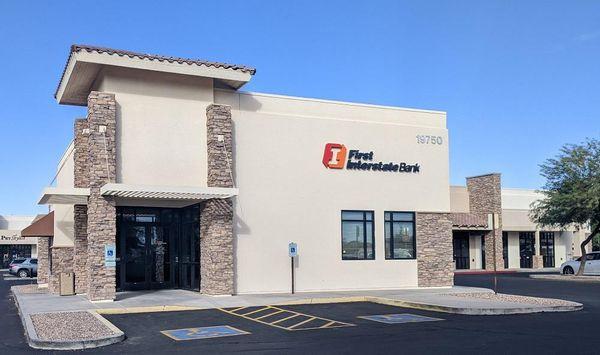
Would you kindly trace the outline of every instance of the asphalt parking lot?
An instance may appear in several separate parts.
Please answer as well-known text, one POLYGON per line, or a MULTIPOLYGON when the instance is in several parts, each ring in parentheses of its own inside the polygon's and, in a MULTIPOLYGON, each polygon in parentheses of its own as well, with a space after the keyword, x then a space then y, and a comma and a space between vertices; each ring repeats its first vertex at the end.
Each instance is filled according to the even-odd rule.
MULTIPOLYGON (((362 302, 358 303, 288 306, 273 307, 268 309, 254 308, 112 315, 104 316, 126 333, 127 338, 124 342, 104 348, 85 350, 91 353, 221 353, 242 352, 265 353, 428 353, 460 354, 483 353, 564 353, 569 352, 596 353, 600 342, 596 328, 600 315, 600 284, 569 283, 553 281, 532 280, 522 274, 502 275, 499 279, 500 291, 535 296, 556 297, 583 302, 586 308, 581 312, 499 316, 465 316, 422 311, 362 302), (407 314, 443 319, 431 321, 388 324, 362 318, 367 315, 407 314), (209 338, 178 341, 162 332, 185 329, 170 335, 209 336, 209 338), (228 326, 201 332, 190 328, 210 327, 228 326)), ((1 280, 2 309, 8 316, 1 326, 2 332, 9 332, 9 342, 3 337, 0 353, 21 353, 30 350, 24 342, 19 320, 14 307, 6 297, 8 281, 1 280)), ((456 284, 487 287, 491 277, 478 275, 460 275, 456 277, 456 284)), ((399 320, 407 320, 404 315, 399 320)))

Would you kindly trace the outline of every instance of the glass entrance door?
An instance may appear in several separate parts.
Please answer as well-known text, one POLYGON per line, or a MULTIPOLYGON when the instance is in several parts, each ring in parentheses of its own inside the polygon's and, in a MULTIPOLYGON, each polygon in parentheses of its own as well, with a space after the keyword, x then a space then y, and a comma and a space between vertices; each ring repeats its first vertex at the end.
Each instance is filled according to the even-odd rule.
POLYGON ((200 249, 200 235, 199 221, 200 211, 198 206, 192 206, 182 210, 181 219, 181 231, 179 241, 178 266, 179 270, 178 275, 178 287, 183 289, 194 290, 199 290, 200 286, 200 271, 199 267, 200 249))
POLYGON ((520 232, 519 235, 520 257, 520 268, 533 268, 533 256, 535 253, 535 232, 520 232))
POLYGON ((469 234, 462 232, 455 232, 453 238, 453 250, 455 265, 455 269, 470 269, 469 252, 469 234))
POLYGON ((507 269, 509 268, 508 249, 508 232, 502 232, 503 255, 504 268, 507 269))
POLYGON ((171 288, 180 288, 199 291, 200 287, 200 213, 199 204, 181 209, 163 208, 117 207, 117 284, 118 290, 133 290, 171 288))
POLYGON ((555 267, 554 232, 540 232, 540 252, 542 256, 543 260, 543 267, 555 267))
POLYGON ((171 287, 171 266, 170 251, 172 243, 171 236, 169 232, 169 228, 158 225, 143 223, 134 223, 121 225, 121 240, 123 245, 120 245, 122 258, 121 263, 121 269, 119 273, 120 281, 123 289, 131 290, 152 289, 171 287))

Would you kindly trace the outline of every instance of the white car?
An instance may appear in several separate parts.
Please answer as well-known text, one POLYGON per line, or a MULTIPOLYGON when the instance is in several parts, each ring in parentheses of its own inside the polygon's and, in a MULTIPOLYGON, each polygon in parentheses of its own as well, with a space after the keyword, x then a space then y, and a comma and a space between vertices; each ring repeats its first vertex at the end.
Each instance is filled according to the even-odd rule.
MULTIPOLYGON (((586 264, 584 272, 584 275, 600 275, 600 252, 592 252, 587 254, 586 255, 586 264)), ((575 274, 579 269, 581 257, 564 263, 563 263, 560 268, 562 274, 575 274)))

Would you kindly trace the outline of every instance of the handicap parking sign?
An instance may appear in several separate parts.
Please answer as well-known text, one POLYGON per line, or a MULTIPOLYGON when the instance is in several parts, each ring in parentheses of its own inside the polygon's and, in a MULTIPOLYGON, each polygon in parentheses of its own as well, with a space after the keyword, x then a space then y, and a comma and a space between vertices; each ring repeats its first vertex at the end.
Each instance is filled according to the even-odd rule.
POLYGON ((293 242, 291 242, 288 247, 289 251, 289 256, 292 257, 296 257, 298 254, 297 244, 293 242))
POLYGON ((115 267, 116 265, 116 250, 115 245, 105 245, 105 266, 108 267, 115 267))

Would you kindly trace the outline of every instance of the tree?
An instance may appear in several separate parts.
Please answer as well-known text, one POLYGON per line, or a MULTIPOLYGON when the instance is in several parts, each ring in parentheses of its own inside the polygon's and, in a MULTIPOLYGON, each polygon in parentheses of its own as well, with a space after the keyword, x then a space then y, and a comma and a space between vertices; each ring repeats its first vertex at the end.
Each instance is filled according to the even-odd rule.
POLYGON ((577 276, 582 275, 585 269, 586 245, 590 243, 594 237, 600 235, 600 141, 596 139, 589 139, 581 144, 567 144, 562 147, 559 154, 554 158, 548 159, 540 165, 541 175, 547 180, 541 192, 544 197, 532 205, 531 218, 540 225, 566 227, 574 224, 581 226, 589 224, 592 229, 591 233, 581 244, 581 261, 577 276))

